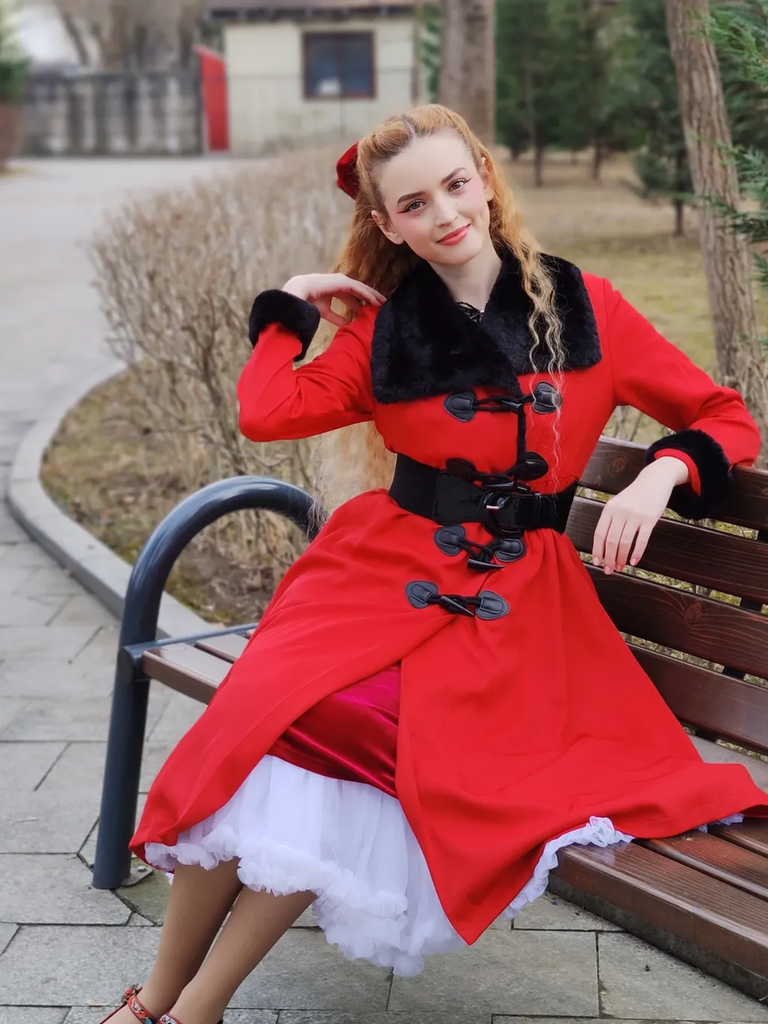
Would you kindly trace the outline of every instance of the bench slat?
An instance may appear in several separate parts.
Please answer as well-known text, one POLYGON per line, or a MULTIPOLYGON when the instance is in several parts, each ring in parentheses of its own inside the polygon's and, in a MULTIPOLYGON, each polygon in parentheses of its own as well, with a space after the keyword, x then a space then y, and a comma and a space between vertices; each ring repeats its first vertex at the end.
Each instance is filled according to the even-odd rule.
POLYGON ((196 642, 195 647, 232 663, 242 654, 245 649, 250 632, 246 635, 230 634, 219 637, 211 637, 196 642))
POLYGON ((186 644, 174 644, 146 651, 142 659, 142 668, 148 677, 157 681, 206 704, 211 700, 218 686, 223 680, 230 668, 230 663, 186 644))
POLYGON ((683 721, 749 747, 768 751, 768 688, 742 681, 635 644, 630 644, 630 650, 654 683, 675 715, 683 721))
MULTIPOLYGON (((768 604, 768 545, 755 540, 663 518, 655 527, 639 567, 644 570, 730 594, 768 604)), ((579 551, 591 553, 595 528, 604 507, 603 503, 592 499, 576 498, 569 518, 567 531, 579 551)))
POLYGON ((598 568, 587 566, 602 602, 620 631, 764 678, 768 678, 768 617, 742 608, 661 584, 619 573, 608 575, 598 568))
MULTIPOLYGON (((633 481, 644 466, 645 446, 602 437, 582 476, 581 485, 613 495, 633 481)), ((735 485, 730 495, 717 510, 717 520, 752 529, 764 529, 768 521, 768 486, 763 472, 743 467, 734 467, 733 474, 735 485)))
POLYGON ((680 836, 640 842, 648 849, 671 858, 763 899, 768 901, 768 859, 743 847, 697 830, 680 836))
POLYGON ((602 848, 573 846, 559 852, 560 864, 554 873, 564 881, 599 898, 655 927, 711 952, 763 978, 768 977, 768 902, 674 860, 633 843, 617 847, 602 848))
POLYGON ((741 764, 746 768, 756 785, 768 794, 768 762, 703 738, 695 736, 689 737, 705 762, 715 763, 741 764))
POLYGON ((710 826, 710 834, 731 842, 768 858, 768 821, 762 820, 755 820, 731 826, 714 825, 710 826))

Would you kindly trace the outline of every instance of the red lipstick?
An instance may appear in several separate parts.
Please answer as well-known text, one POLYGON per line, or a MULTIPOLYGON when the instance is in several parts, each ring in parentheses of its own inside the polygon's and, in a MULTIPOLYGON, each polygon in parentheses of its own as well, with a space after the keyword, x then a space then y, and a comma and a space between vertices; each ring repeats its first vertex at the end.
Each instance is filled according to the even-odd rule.
POLYGON ((439 244, 450 245, 454 245, 460 242, 465 237, 469 230, 471 225, 469 224, 445 236, 439 240, 439 244))

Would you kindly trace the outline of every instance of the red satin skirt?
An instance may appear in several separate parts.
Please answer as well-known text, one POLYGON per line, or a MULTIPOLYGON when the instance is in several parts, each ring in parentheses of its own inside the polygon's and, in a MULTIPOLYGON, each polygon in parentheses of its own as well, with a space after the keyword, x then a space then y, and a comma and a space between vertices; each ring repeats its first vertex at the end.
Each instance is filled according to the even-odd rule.
POLYGON ((268 753, 310 771, 327 777, 370 784, 396 798, 395 776, 400 685, 400 662, 336 692, 320 701, 303 714, 282 734, 268 753))

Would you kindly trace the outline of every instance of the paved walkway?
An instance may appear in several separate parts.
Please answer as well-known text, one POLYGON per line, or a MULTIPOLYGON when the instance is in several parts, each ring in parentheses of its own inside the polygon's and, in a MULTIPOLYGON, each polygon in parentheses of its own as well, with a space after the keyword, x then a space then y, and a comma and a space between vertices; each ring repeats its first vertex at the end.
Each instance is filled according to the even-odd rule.
MULTIPOLYGON (((89 888, 117 630, 113 619, 29 540, 10 518, 4 503, 0 504, 0 1024, 96 1024, 130 982, 144 978, 156 947, 167 886, 158 874, 116 894, 89 888)), ((767 1008, 561 901, 543 899, 518 918, 514 929, 493 927, 466 953, 434 959, 419 978, 394 980, 388 971, 343 958, 312 925, 311 915, 290 931, 240 989, 226 1018, 229 1024, 487 1024, 493 1020, 521 1024, 613 1020, 749 1022, 768 1021, 767 1008)), ((79 380, 111 367, 87 258, 79 245, 102 215, 128 193, 181 184, 212 167, 202 162, 153 160, 117 162, 43 162, 29 165, 25 173, 0 181, 3 265, 0 281, 0 479, 3 495, 12 454, 27 428, 79 380)), ((151 696, 143 791, 172 746, 200 712, 200 706, 159 688, 151 696)))

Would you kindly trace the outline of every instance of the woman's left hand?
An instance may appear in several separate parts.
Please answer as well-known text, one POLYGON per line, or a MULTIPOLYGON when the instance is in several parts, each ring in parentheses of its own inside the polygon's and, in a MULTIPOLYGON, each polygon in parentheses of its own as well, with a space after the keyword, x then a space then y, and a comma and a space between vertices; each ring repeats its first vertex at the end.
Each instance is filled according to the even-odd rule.
POLYGON ((683 461, 671 456, 663 456, 642 469, 635 481, 606 503, 595 531, 592 556, 593 565, 602 564, 606 573, 623 570, 627 564, 636 565, 644 554, 651 532, 667 507, 673 488, 689 480, 688 468, 683 461))

